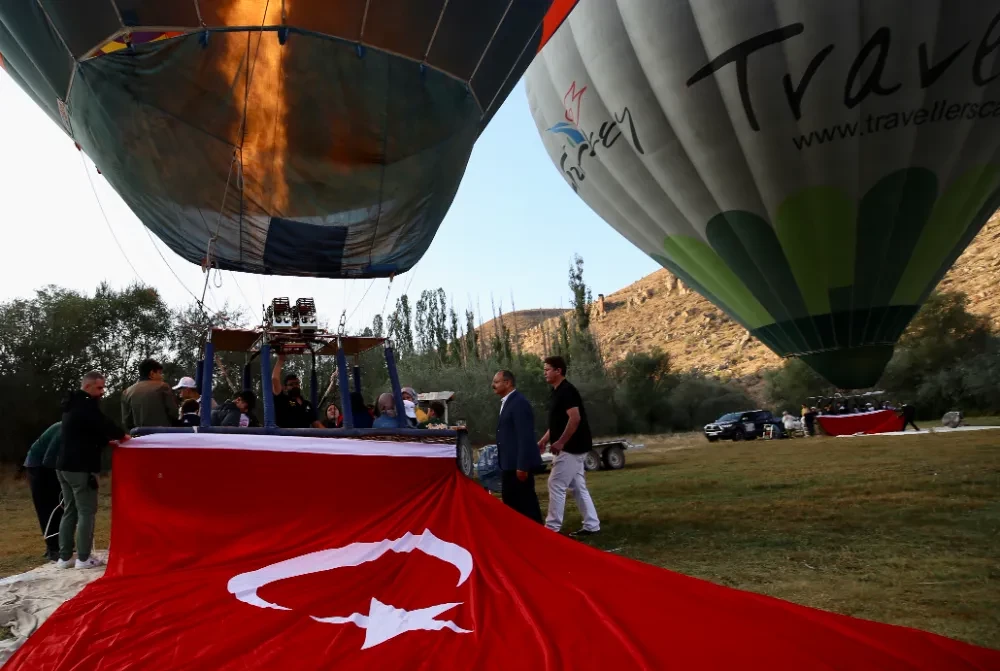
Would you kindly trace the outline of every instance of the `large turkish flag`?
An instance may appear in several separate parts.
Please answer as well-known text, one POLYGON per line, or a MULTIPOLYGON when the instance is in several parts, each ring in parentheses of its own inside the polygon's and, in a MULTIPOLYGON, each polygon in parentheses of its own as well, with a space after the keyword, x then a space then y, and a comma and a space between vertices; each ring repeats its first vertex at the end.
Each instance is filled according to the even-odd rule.
POLYGON ((508 509, 456 471, 453 447, 313 438, 186 434, 143 437, 117 450, 114 457, 112 546, 108 573, 63 605, 11 659, 5 671, 117 669, 614 669, 794 669, 893 670, 1000 669, 1000 654, 928 633, 841 616, 727 588, 603 552, 551 532, 508 509))

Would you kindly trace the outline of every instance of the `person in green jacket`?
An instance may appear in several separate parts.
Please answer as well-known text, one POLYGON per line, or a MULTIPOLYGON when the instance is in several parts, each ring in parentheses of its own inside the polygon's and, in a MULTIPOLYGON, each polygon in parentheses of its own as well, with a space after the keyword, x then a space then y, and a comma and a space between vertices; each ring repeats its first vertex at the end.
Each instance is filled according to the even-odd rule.
POLYGON ((56 474, 56 464, 61 442, 61 420, 48 427, 29 449, 24 464, 35 510, 46 546, 45 556, 51 561, 57 561, 59 557, 59 546, 58 531, 62 516, 62 507, 60 503, 61 487, 56 474))

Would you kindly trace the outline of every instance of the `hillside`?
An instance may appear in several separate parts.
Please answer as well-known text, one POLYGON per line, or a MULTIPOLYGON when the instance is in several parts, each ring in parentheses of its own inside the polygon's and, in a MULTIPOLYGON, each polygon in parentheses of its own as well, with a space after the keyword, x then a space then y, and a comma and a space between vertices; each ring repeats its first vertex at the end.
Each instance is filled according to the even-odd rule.
MULTIPOLYGON (((534 328, 548 320, 557 320, 559 316, 566 311, 557 308, 555 309, 536 309, 522 310, 504 314, 503 319, 504 323, 511 331, 524 332, 534 328)), ((491 333, 495 327, 495 320, 491 319, 483 324, 479 329, 479 333, 491 333)))
MULTIPOLYGON (((624 358, 629 352, 646 351, 658 347, 669 354, 674 368, 682 371, 695 370, 740 379, 751 388, 755 386, 762 370, 780 365, 781 359, 713 305, 686 286, 666 270, 659 270, 626 287, 604 296, 603 311, 598 300, 591 327, 606 361, 611 364, 624 358)), ((996 327, 1000 328, 1000 294, 994 289, 1000 280, 1000 217, 1000 213, 991 219, 940 284, 938 288, 967 293, 972 312, 987 315, 996 327)), ((504 324, 519 335, 522 350, 542 355, 557 330, 560 310, 529 310, 504 315, 504 324)), ((494 327, 492 320, 483 325, 481 333, 489 334, 494 327)), ((596 297, 605 287, 591 287, 596 297)))

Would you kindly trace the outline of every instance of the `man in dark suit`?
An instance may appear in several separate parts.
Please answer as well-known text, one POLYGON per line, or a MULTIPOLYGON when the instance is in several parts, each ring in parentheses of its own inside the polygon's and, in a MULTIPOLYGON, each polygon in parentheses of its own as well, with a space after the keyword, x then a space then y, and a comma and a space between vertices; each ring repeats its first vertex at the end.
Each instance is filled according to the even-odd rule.
POLYGON ((538 523, 542 523, 540 508, 534 484, 534 473, 541 467, 541 459, 534 436, 534 416, 530 403, 515 387, 515 378, 512 372, 501 369, 493 378, 492 387, 495 393, 501 397, 501 407, 496 434, 499 465, 502 472, 502 499, 505 504, 538 523))

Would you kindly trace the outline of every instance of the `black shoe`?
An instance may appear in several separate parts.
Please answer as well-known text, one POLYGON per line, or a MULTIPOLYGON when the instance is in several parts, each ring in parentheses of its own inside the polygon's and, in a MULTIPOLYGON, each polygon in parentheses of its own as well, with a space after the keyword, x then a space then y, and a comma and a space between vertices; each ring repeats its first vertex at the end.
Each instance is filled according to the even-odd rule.
POLYGON ((569 536, 574 537, 589 536, 598 534, 600 530, 594 531, 589 530, 582 528, 578 530, 569 534, 569 536))

